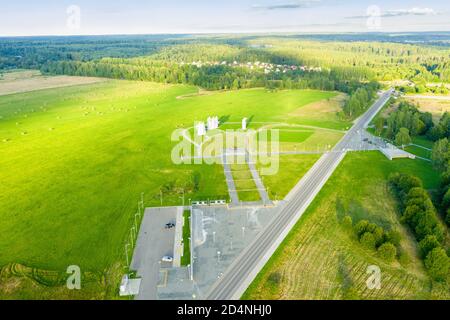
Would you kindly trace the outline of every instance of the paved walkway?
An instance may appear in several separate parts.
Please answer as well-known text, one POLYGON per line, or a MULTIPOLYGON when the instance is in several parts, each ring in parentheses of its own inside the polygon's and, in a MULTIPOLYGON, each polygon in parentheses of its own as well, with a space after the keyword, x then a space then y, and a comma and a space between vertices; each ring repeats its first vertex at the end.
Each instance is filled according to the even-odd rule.
POLYGON ((424 146, 412 143, 407 146, 413 146, 423 149, 423 150, 432 151, 432 149, 425 147, 424 146))
POLYGON ((227 156, 225 152, 222 158, 222 159, 224 171, 225 176, 229 194, 231 200, 231 204, 234 205, 239 205, 239 199, 238 194, 236 190, 236 187, 232 173, 231 168, 227 160, 227 156))
POLYGON ((246 162, 247 162, 254 181, 257 187, 260 197, 264 204, 270 204, 272 203, 267 192, 265 187, 260 177, 257 169, 255 163, 248 153, 247 152, 246 158, 246 162))
POLYGON ((174 254, 173 259, 174 257, 173 266, 174 267, 181 267, 181 260, 183 253, 183 237, 184 219, 184 215, 183 217, 184 212, 183 207, 177 207, 176 219, 175 228, 174 254))

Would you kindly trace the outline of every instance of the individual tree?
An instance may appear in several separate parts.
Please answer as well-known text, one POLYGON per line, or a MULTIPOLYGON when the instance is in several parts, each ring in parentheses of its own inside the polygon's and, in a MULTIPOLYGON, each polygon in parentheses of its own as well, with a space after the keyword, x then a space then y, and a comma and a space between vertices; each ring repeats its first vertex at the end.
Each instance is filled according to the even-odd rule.
POLYGON ((448 278, 450 264, 449 262, 449 258, 443 248, 439 247, 432 250, 427 256, 425 260, 425 265, 427 270, 429 274, 434 280, 440 281, 444 281, 448 278))
POLYGON ((394 230, 392 230, 386 233, 386 241, 391 243, 395 245, 395 246, 399 246, 401 241, 401 235, 398 231, 394 230))
POLYGON ((433 119, 433 117, 431 113, 427 112, 425 113, 421 113, 420 117, 421 121, 425 124, 425 130, 423 131, 427 131, 434 126, 433 119))
POLYGON ((436 142, 432 150, 432 154, 431 158, 433 166, 438 169, 440 170, 444 170, 446 166, 448 159, 449 143, 447 139, 447 137, 436 142))
POLYGON ((426 130, 426 126, 424 122, 421 119, 421 117, 419 113, 415 113, 412 117, 411 121, 411 125, 410 127, 411 131, 411 135, 414 136, 423 134, 426 130))
POLYGON ((447 225, 449 225, 450 227, 450 209, 447 210, 446 220, 445 220, 447 225))
POLYGON ((440 244, 438 240, 435 236, 431 235, 427 235, 419 244, 419 249, 420 253, 423 258, 427 257, 430 252, 434 249, 440 247, 440 244))
POLYGON ((385 124, 385 119, 381 117, 379 117, 375 122, 375 131, 377 135, 381 135, 383 133, 385 124))
POLYGON ((347 215, 343 218, 342 223, 345 227, 350 228, 352 227, 353 223, 351 216, 347 215))
POLYGON ((448 188, 443 197, 442 200, 441 206, 446 209, 448 209, 450 206, 450 188, 448 188))
POLYGON ((428 132, 427 135, 429 139, 433 141, 437 141, 445 137, 445 132, 444 128, 440 125, 435 125, 437 126, 433 126, 428 132))
POLYGON ((386 242, 379 247, 377 251, 378 251, 379 256, 385 260, 390 262, 394 260, 397 254, 397 248, 392 243, 388 242, 386 242))
POLYGON ((375 246, 377 247, 381 245, 385 242, 385 234, 383 228, 379 227, 380 226, 375 226, 374 230, 372 232, 373 235, 375 240, 375 246))
POLYGON ((396 136, 395 141, 397 145, 402 146, 403 149, 405 147, 403 146, 410 144, 411 142, 411 138, 409 132, 410 131, 406 128, 401 128, 396 136))
POLYGON ((367 232, 369 224, 370 224, 369 221, 365 220, 361 220, 356 224, 354 228, 356 233, 359 238, 366 232, 367 232))
POLYGON ((363 234, 360 240, 360 243, 365 247, 369 249, 375 249, 376 242, 375 238, 373 234, 369 232, 367 232, 363 234))

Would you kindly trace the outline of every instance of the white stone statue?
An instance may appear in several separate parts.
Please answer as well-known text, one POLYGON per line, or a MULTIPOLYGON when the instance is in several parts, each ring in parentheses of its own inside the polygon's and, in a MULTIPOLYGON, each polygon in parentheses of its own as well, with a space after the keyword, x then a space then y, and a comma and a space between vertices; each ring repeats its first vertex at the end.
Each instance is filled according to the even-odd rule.
POLYGON ((206 134, 206 127, 204 122, 201 122, 197 123, 195 127, 196 127, 197 135, 200 136, 205 136, 206 134))
POLYGON ((246 118, 245 117, 242 121, 242 130, 245 130, 243 131, 247 130, 247 123, 248 119, 246 118))

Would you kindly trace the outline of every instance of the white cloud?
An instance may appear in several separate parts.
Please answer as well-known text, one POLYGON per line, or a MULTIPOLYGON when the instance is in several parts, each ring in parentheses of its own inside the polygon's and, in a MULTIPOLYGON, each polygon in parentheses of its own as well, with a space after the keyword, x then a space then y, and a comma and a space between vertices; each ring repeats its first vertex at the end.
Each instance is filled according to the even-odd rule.
POLYGON ((265 5, 256 4, 252 6, 253 9, 266 10, 287 10, 292 9, 309 8, 314 6, 320 4, 321 0, 296 0, 298 1, 294 1, 288 2, 275 4, 265 5))
MULTIPOLYGON (((379 15, 377 16, 389 18, 390 17, 412 16, 429 16, 436 15, 440 14, 440 13, 431 8, 427 8, 413 7, 414 8, 406 9, 402 9, 381 11, 379 15)), ((367 15, 359 16, 355 16, 345 17, 348 19, 363 19, 373 16, 368 14, 367 15)))
POLYGON ((410 9, 390 10, 383 13, 382 12, 382 16, 387 17, 406 16, 415 15, 420 16, 433 15, 437 15, 437 13, 434 9, 430 8, 425 8, 415 7, 410 9))

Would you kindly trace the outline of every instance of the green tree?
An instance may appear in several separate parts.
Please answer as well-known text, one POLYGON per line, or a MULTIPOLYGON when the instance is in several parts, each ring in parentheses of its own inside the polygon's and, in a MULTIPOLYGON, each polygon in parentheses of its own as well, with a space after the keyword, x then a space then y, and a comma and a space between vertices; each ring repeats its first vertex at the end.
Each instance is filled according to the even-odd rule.
POLYGON ((352 218, 348 215, 347 215, 343 218, 342 222, 345 227, 350 228, 352 227, 353 223, 352 218))
POLYGON ((390 262, 394 260, 397 254, 397 248, 392 244, 393 243, 387 242, 383 244, 378 248, 378 252, 379 256, 385 260, 390 262))
POLYGON ((447 137, 436 142, 434 145, 432 152, 431 161, 432 159, 433 166, 441 170, 444 170, 447 164, 448 159, 449 143, 447 139, 447 137))
POLYGON ((449 225, 450 227, 450 209, 447 210, 446 220, 445 220, 448 226, 449 225))
POLYGON ((427 256, 425 260, 425 265, 427 270, 429 274, 434 280, 441 281, 445 281, 448 276, 450 264, 449 263, 449 258, 446 253, 444 249, 439 247, 432 250, 427 256))
POLYGON ((429 130, 427 134, 428 138, 432 140, 433 141, 437 141, 440 139, 444 138, 445 134, 445 132, 444 128, 440 125, 435 125, 437 126, 434 126, 429 130))
POLYGON ((365 220, 360 220, 355 226, 355 231, 359 239, 365 232, 367 232, 369 224, 370 224, 369 221, 365 220))
POLYGON ((435 236, 431 235, 427 235, 421 242, 420 240, 419 247, 420 253, 423 258, 427 257, 430 252, 434 249, 440 247, 440 244, 438 240, 435 236))
POLYGON ((375 131, 377 135, 381 135, 383 133, 385 124, 385 119, 381 117, 379 117, 375 122, 375 131))
POLYGON ((396 136, 395 141, 397 145, 402 146, 403 149, 405 147, 403 146, 410 144, 411 142, 411 138, 409 132, 410 131, 406 128, 401 128, 396 136))
POLYGON ((386 241, 391 243, 395 245, 395 246, 399 246, 401 241, 401 235, 398 231, 394 230, 392 230, 386 233, 386 241))
POLYGON ((373 234, 369 232, 367 232, 363 234, 360 240, 360 243, 365 247, 369 249, 375 249, 376 242, 375 238, 373 234))

